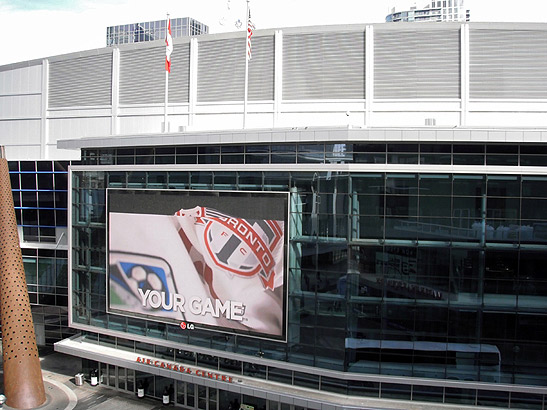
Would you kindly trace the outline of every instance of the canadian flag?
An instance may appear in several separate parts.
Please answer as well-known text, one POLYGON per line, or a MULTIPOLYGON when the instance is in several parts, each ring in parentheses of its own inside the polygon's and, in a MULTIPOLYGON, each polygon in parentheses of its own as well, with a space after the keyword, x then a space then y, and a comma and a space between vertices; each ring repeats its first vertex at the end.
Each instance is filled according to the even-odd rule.
POLYGON ((171 33, 171 30, 170 19, 168 19, 168 28, 165 41, 166 45, 166 56, 165 67, 166 71, 170 73, 171 65, 171 56, 173 49, 173 41, 171 33))

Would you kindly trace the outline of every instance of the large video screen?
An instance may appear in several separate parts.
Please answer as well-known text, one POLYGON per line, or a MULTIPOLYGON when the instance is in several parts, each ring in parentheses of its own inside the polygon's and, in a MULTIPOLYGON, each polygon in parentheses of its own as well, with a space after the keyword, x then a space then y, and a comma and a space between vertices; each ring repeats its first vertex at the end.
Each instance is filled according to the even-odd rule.
POLYGON ((108 226, 108 312, 163 322, 180 324, 183 329, 201 328, 286 341, 286 261, 288 213, 288 194, 263 192, 117 189, 107 189, 108 226))

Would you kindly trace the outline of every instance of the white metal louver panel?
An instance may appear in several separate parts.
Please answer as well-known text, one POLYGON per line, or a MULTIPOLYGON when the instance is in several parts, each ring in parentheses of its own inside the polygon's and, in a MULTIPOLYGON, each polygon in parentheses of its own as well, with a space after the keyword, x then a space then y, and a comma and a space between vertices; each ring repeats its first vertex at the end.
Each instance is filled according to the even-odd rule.
POLYGON ((460 64, 460 28, 427 30, 417 23, 419 29, 409 30, 376 30, 374 34, 374 98, 379 99, 452 98, 460 98, 461 91, 460 64))
POLYGON ((533 30, 470 29, 470 98, 510 98, 543 99, 547 98, 547 31, 533 30))
POLYGON ((365 99, 365 35, 364 31, 353 32, 339 32, 292 34, 283 36, 283 99, 288 100, 339 99, 365 99))
POLYGON ((273 101, 274 97, 274 75, 275 71, 274 60, 274 36, 252 36, 252 58, 249 62, 248 97, 249 101, 256 101, 261 100, 273 101))
POLYGON ((60 61, 54 61, 50 63, 49 76, 49 84, 48 103, 50 108, 85 106, 98 106, 111 105, 112 54, 110 53, 96 55, 83 57, 78 57, 60 61))
POLYGON ((246 48, 245 37, 205 41, 203 40, 199 41, 198 48, 198 75, 197 98, 198 102, 233 101, 243 101, 244 95, 245 57, 246 48))
MULTIPOLYGON (((164 103, 165 99, 165 46, 124 51, 120 52, 120 104, 126 104, 164 103)), ((173 52, 171 56, 171 72, 169 76, 169 103, 187 103, 189 99, 189 70, 190 64, 189 57, 189 43, 174 44, 173 52)))

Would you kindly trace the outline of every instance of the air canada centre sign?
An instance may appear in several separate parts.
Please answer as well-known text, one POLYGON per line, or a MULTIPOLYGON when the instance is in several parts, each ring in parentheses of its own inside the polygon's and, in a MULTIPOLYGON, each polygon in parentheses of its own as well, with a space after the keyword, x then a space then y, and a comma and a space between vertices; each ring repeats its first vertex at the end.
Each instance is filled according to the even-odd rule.
POLYGON ((172 362, 167 362, 160 360, 142 357, 136 357, 136 362, 147 365, 152 367, 159 368, 172 371, 195 376, 223 382, 231 383, 235 382, 232 376, 230 376, 202 369, 184 366, 180 364, 172 362))
POLYGON ((287 327, 287 266, 289 194, 285 192, 263 192, 127 189, 107 189, 108 230, 107 312, 173 324, 192 323, 192 328, 181 327, 181 331, 195 329, 209 329, 282 341, 286 341, 287 327))

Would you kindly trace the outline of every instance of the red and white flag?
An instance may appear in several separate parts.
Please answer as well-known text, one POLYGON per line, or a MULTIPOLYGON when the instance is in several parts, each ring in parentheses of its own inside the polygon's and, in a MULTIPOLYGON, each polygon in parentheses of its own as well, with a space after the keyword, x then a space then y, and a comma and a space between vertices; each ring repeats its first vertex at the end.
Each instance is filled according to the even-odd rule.
POLYGON ((171 56, 173 49, 173 41, 171 33, 170 19, 168 19, 168 28, 165 41, 166 45, 166 56, 165 67, 166 71, 170 73, 171 67, 171 56))
POLYGON ((251 21, 251 17, 250 10, 249 10, 247 18, 247 46, 246 50, 247 52, 247 60, 251 60, 252 56, 251 38, 253 34, 253 30, 256 29, 251 21))

